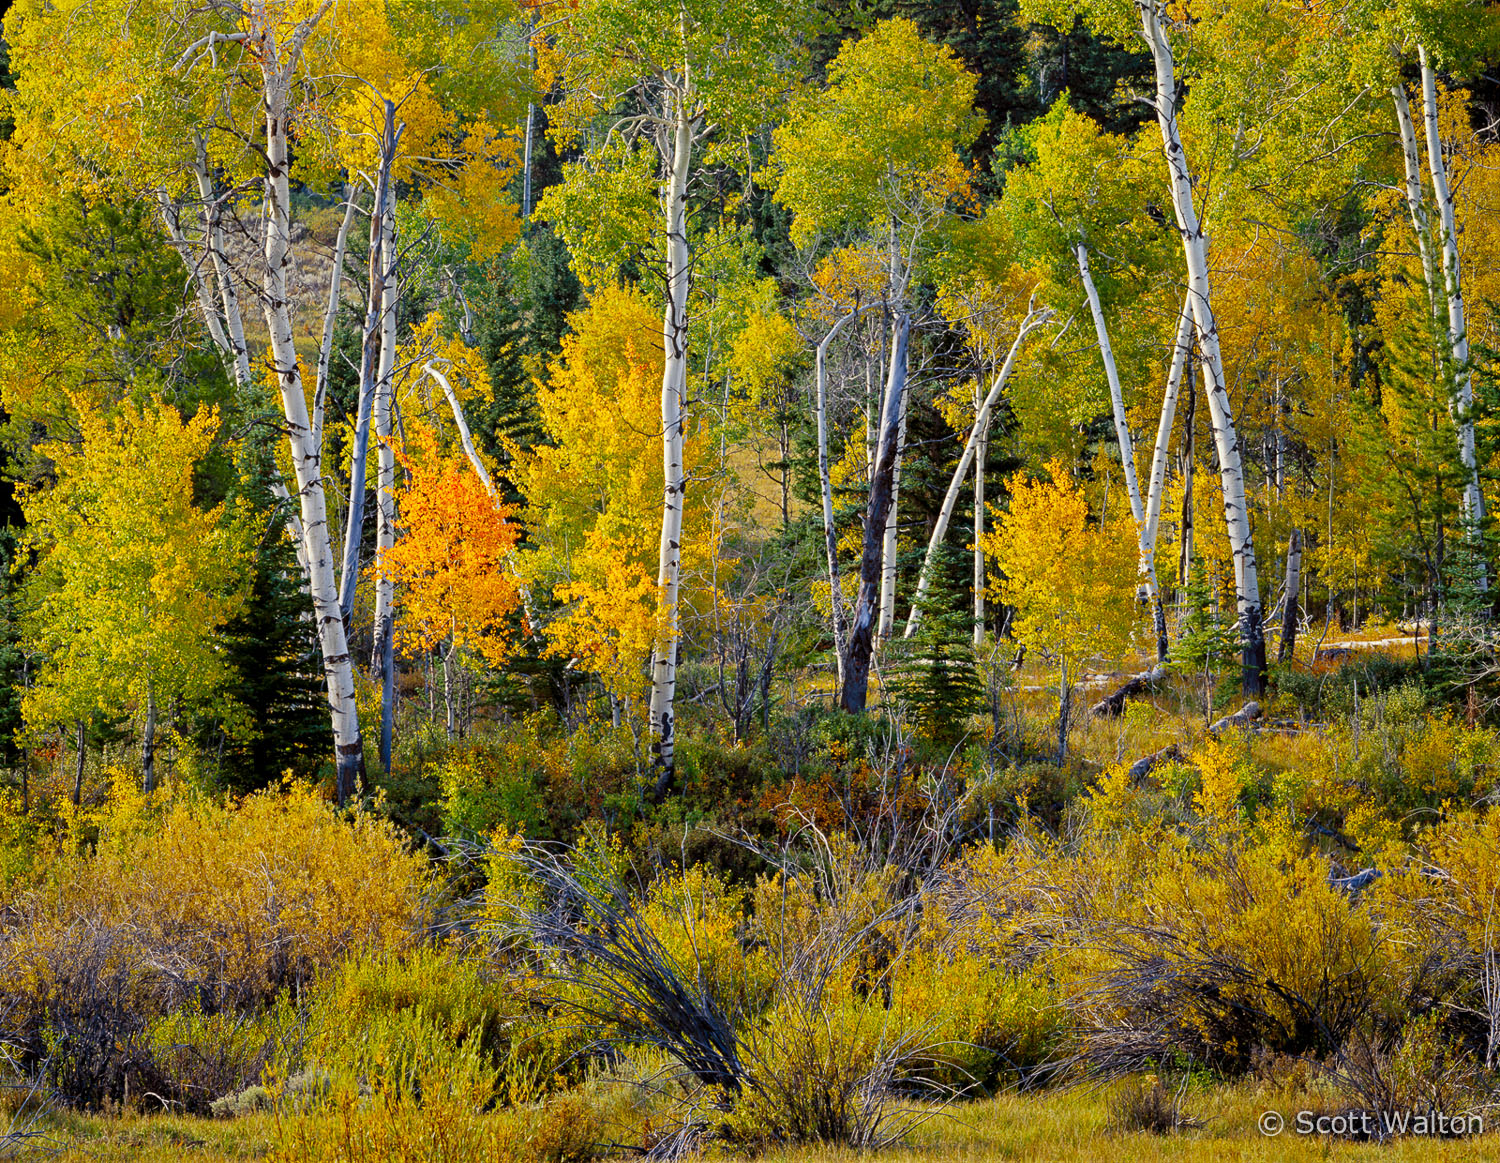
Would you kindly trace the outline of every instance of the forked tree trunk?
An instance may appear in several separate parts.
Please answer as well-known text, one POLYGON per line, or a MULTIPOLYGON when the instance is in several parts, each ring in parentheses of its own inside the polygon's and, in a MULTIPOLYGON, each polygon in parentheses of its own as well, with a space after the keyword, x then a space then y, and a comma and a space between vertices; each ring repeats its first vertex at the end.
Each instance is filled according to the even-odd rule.
POLYGON ((282 402, 291 460, 297 485, 309 591, 312 599, 322 655, 335 748, 336 779, 341 801, 354 787, 364 768, 351 659, 339 603, 321 469, 321 450, 311 426, 297 358, 288 277, 291 264, 288 118, 290 86, 307 36, 332 4, 329 0, 298 25, 284 54, 277 44, 275 30, 260 18, 252 32, 261 65, 266 132, 264 313, 269 334, 271 368, 282 402))
POLYGON ((839 705, 847 712, 858 713, 866 710, 869 673, 880 600, 882 556, 900 436, 900 421, 906 384, 906 356, 910 319, 904 309, 898 312, 882 414, 884 419, 879 436, 879 446, 871 481, 862 545, 860 585, 849 635, 848 654, 839 705))
MULTIPOLYGON (((1179 319, 1168 377, 1160 413, 1147 494, 1145 522, 1141 538, 1142 553, 1149 561, 1153 578, 1155 573, 1155 559, 1160 517, 1165 488, 1166 470, 1180 386, 1191 343, 1192 313, 1190 301, 1185 301, 1179 319)), ((1153 613, 1158 661, 1165 662, 1169 648, 1163 599, 1158 586, 1153 613)))
POLYGON ((963 484, 975 459, 981 434, 987 431, 993 411, 1013 370, 1018 351, 1030 334, 1046 324, 1053 314, 1051 308, 1031 309, 1021 325, 1003 364, 982 404, 937 516, 919 577, 916 593, 908 618, 904 636, 910 639, 920 623, 922 604, 928 591, 938 550, 944 539, 963 484))
MULTIPOLYGON (((1484 500, 1478 474, 1473 417, 1474 400, 1465 304, 1461 283, 1453 197, 1443 156, 1438 117, 1435 76, 1429 64, 1424 46, 1419 48, 1428 157, 1438 216, 1444 287, 1446 295, 1453 395, 1457 405, 1461 459, 1467 476, 1464 493, 1464 516, 1471 530, 1478 530, 1484 519, 1484 500)), ((1487 573, 1481 560, 1478 580, 1481 590, 1487 588, 1487 573)))
POLYGON ((658 577, 659 627, 652 662, 652 684, 649 713, 655 780, 651 797, 658 803, 671 791, 675 778, 675 691, 680 628, 678 607, 685 484, 684 457, 684 407, 687 377, 689 252, 686 231, 686 200, 694 127, 685 92, 674 96, 669 145, 662 139, 662 153, 669 155, 670 175, 663 197, 667 242, 667 292, 663 324, 664 367, 661 402, 663 437, 664 494, 658 577))
POLYGON ((1285 589, 1281 630, 1278 645, 1278 663, 1283 665, 1293 660, 1295 653, 1296 634, 1299 625, 1302 554, 1302 531, 1294 528, 1290 533, 1287 552, 1284 583, 1285 589))
POLYGON ((1248 696, 1264 691, 1266 663, 1263 615, 1240 449, 1226 387, 1218 331, 1212 307, 1206 241, 1193 200, 1193 183, 1177 125, 1175 108, 1176 90, 1172 50, 1161 18, 1160 0, 1139 0, 1144 35, 1152 53, 1156 84, 1155 105, 1169 169, 1175 215, 1183 244, 1203 369, 1208 381, 1207 395, 1219 461, 1227 535, 1234 558, 1242 658, 1242 688, 1248 696))

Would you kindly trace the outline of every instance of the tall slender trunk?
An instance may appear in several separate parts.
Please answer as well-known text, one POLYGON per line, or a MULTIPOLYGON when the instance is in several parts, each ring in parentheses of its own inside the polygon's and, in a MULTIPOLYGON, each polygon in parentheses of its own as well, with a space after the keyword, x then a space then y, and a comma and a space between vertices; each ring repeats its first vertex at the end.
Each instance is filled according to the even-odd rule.
POLYGON ((1296 636, 1299 623, 1302 552, 1302 533, 1299 527, 1290 532, 1286 558, 1282 623, 1278 646, 1278 663, 1284 665, 1294 659, 1296 636))
POLYGON ((194 131, 195 147, 194 171, 202 205, 202 217, 205 240, 218 286, 228 352, 237 386, 244 390, 251 382, 250 363, 238 293, 225 249, 221 221, 221 210, 209 170, 205 145, 201 133, 194 131))
POLYGON ((383 139, 382 159, 377 175, 371 213, 366 308, 362 337, 358 405, 351 461, 341 576, 340 595, 342 615, 347 626, 352 619, 359 569, 359 561, 363 532, 369 436, 381 358, 382 319, 386 278, 393 275, 394 256, 386 257, 384 224, 392 209, 389 203, 389 178, 394 149, 393 139, 383 139))
POLYGON ((1087 296, 1111 396, 1113 418, 1126 487, 1137 534, 1140 575, 1144 581, 1147 603, 1152 615, 1160 661, 1166 658, 1165 620, 1155 570, 1154 544, 1148 543, 1146 531, 1146 504, 1142 497, 1136 473, 1134 446, 1123 401, 1123 393, 1102 307, 1091 273, 1086 246, 1080 243, 1074 249, 1080 274, 1087 296))
POLYGON ((1072 708, 1072 698, 1073 694, 1070 670, 1065 659, 1060 664, 1059 687, 1059 714, 1057 728, 1057 766, 1062 768, 1066 759, 1072 708))
MULTIPOLYGON (((1451 356, 1452 397, 1456 400, 1461 459, 1467 476, 1464 492, 1464 516, 1471 531, 1479 529, 1484 519, 1484 500, 1478 474, 1473 417, 1474 401, 1465 305, 1461 282, 1453 197, 1443 156, 1438 116, 1435 76, 1424 48, 1419 46, 1428 159, 1438 213, 1439 235, 1448 320, 1447 330, 1451 356)), ((1487 572, 1481 560, 1478 581, 1481 589, 1487 588, 1487 572)))
MULTIPOLYGON (((353 184, 345 186, 345 212, 336 238, 317 366, 314 399, 314 427, 321 434, 337 319, 341 303, 342 285, 347 249, 348 234, 358 207, 354 197, 353 184)), ((389 166, 382 166, 383 176, 388 176, 389 166)))
POLYGON ((291 261, 288 121, 290 84, 307 35, 331 6, 327 1, 298 26, 284 60, 278 50, 274 31, 260 19, 255 21, 263 81, 263 97, 266 127, 265 228, 266 271, 263 286, 263 308, 270 340, 270 366, 281 397, 291 460, 297 485, 309 591, 313 604, 325 674, 335 750, 337 784, 341 800, 352 790, 364 767, 351 659, 339 604, 321 468, 321 450, 311 427, 296 352, 288 278, 291 261))
POLYGON ((911 638, 920 623, 922 604, 928 591, 938 550, 944 538, 969 468, 974 461, 981 436, 988 429, 992 413, 1012 372, 1017 355, 1026 338, 1049 321, 1053 313, 1050 308, 1031 309, 1023 321, 1003 364, 982 404, 937 516, 919 577, 917 589, 908 618, 904 637, 911 638))
MULTIPOLYGON (((395 269, 396 240, 394 213, 383 214, 381 247, 385 268, 381 300, 380 355, 373 414, 377 444, 377 532, 373 656, 371 669, 381 688, 381 720, 380 757, 383 770, 390 772, 394 684, 393 644, 394 636, 394 582, 385 563, 396 539, 395 452, 393 441, 394 385, 393 375, 397 341, 398 278, 395 269)), ((388 132, 393 132, 394 107, 387 103, 388 132)))
POLYGON ((879 448, 871 480, 863 538, 859 590, 849 634, 848 657, 839 705, 848 713, 864 712, 868 696, 868 682, 882 579, 882 555, 900 438, 900 421, 906 384, 906 353, 910 322, 907 312, 898 310, 882 414, 884 419, 879 436, 879 448))
POLYGON ((1242 647, 1242 690, 1250 696, 1264 691, 1266 662, 1263 615, 1240 449, 1226 386, 1217 327, 1212 308, 1206 241, 1193 200, 1192 179, 1176 122, 1176 89, 1172 51, 1161 18, 1160 0, 1138 0, 1145 37, 1152 53, 1156 80, 1155 105, 1170 173, 1175 214, 1184 249, 1203 370, 1208 381, 1207 395, 1219 461, 1226 527, 1235 564, 1239 629, 1242 647))
MULTIPOLYGON (((1160 413, 1147 496, 1145 522, 1141 540, 1143 555, 1148 555, 1153 575, 1161 509, 1165 490, 1166 471, 1180 385, 1191 343, 1192 311, 1190 300, 1185 300, 1179 319, 1164 397, 1160 413)), ((1158 661, 1166 661, 1169 647, 1163 599, 1158 586, 1153 614, 1158 661)), ((1190 385, 1189 398, 1194 397, 1190 385)))
POLYGON ((860 312, 856 307, 836 322, 817 346, 815 359, 816 381, 815 408, 818 454, 818 465, 824 533, 825 550, 830 589, 833 634, 838 686, 841 691, 845 681, 845 628, 840 574, 837 557, 837 544, 831 479, 827 409, 826 358, 829 345, 846 324, 857 317, 860 312))
POLYGON ((1196 395, 1190 386, 1188 408, 1185 418, 1184 448, 1185 452, 1183 473, 1184 485, 1182 508, 1179 574, 1179 585, 1185 590, 1191 571, 1194 555, 1195 511, 1196 411, 1196 395))
POLYGON ((532 203, 532 163, 535 110, 534 103, 528 103, 525 116, 523 162, 522 221, 528 221, 531 215, 532 203))
POLYGON ((143 789, 148 795, 155 790, 156 784, 155 762, 156 748, 156 730, 158 711, 153 688, 148 680, 146 707, 142 738, 143 789))
MULTIPOLYGON (((882 640, 890 636, 893 630, 898 578, 899 495, 909 408, 909 393, 903 390, 898 403, 899 421, 889 500, 889 509, 884 530, 879 610, 878 635, 882 640)), ((902 364, 906 364, 907 348, 903 343, 901 354, 902 364)), ((900 375, 905 386, 908 369, 903 365, 900 375)), ((903 313, 902 318, 906 320, 909 329, 909 318, 903 313)), ((893 366, 895 354, 893 342, 893 366)))
POLYGON ((78 718, 75 722, 76 754, 75 777, 72 798, 72 802, 75 807, 81 807, 81 797, 85 771, 86 755, 86 729, 85 722, 78 718))
POLYGON ((1392 88, 1404 164, 1404 189, 1408 212, 1413 228, 1431 313, 1435 322, 1438 318, 1438 292, 1431 250, 1431 230, 1423 194, 1420 150, 1405 85, 1398 81, 1392 88))
MULTIPOLYGON (((973 642, 976 647, 983 646, 985 639, 985 607, 986 561, 982 543, 985 527, 985 492, 989 434, 989 425, 983 427, 976 449, 974 466, 973 555, 973 642)), ((982 400, 978 397, 978 383, 976 380, 976 424, 982 400)))
POLYGON ((659 803, 670 791, 675 780, 675 687, 680 628, 678 606, 685 483, 684 460, 684 408, 686 389, 688 342, 687 300, 690 258, 686 233, 687 178, 691 161, 694 125, 685 92, 676 94, 670 129, 670 147, 664 139, 662 153, 670 153, 670 176, 663 197, 667 243, 667 292, 663 325, 664 368, 661 401, 663 437, 664 494, 658 577, 659 627, 652 662, 652 684, 649 713, 655 781, 651 796, 659 803))

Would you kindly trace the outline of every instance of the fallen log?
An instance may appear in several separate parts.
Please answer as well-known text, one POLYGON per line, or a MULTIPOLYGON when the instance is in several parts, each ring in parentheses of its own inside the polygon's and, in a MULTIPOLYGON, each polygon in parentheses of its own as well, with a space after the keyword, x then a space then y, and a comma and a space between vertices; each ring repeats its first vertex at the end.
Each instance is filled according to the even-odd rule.
POLYGON ((1217 720, 1209 728, 1209 733, 1215 735, 1234 727, 1246 727, 1261 716, 1262 710, 1259 703, 1253 700, 1244 704, 1240 711, 1217 720))
POLYGON ((1154 687, 1165 676, 1165 669, 1159 665, 1150 670, 1134 675, 1114 692, 1094 704, 1089 711, 1091 717, 1100 718, 1117 717, 1123 713, 1126 702, 1129 698, 1137 697, 1154 687))
POLYGON ((1330 874, 1329 881, 1331 886, 1352 896, 1357 896, 1383 874, 1376 868, 1368 868, 1352 875, 1341 877, 1330 874))
POLYGON ((1157 752, 1147 755, 1135 761, 1128 770, 1128 777, 1132 784, 1138 783, 1148 775, 1159 765, 1182 758, 1180 750, 1176 744, 1171 744, 1157 752))

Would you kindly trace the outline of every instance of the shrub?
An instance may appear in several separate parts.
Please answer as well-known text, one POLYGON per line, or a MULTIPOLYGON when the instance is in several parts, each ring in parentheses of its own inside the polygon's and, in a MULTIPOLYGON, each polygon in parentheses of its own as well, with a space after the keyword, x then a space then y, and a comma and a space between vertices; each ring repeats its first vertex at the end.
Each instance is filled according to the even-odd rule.
POLYGON ((1170 1093, 1158 1076, 1152 1074, 1140 1079, 1128 1080, 1116 1088, 1107 1101, 1107 1126, 1114 1132, 1143 1132, 1155 1134, 1166 1134, 1188 1126, 1196 1125, 1196 1120, 1184 1114, 1181 1108, 1181 1093, 1170 1093))
MULTIPOLYGON (((109 801, 93 817, 75 820, 73 835, 96 831, 96 845, 62 849, 53 862, 52 881, 16 895, 0 938, 0 1000, 26 1061, 47 1061, 62 1097, 88 1106, 123 1097, 127 1087, 179 1093, 196 1105, 213 1097, 196 1063, 181 1080, 161 1075, 189 1064, 192 1054, 161 1040, 159 1061, 146 1038, 149 1021, 188 1004, 198 1014, 196 1031, 207 1039, 229 1034, 236 1020, 219 1014, 262 1012, 280 990, 310 983, 355 947, 376 951, 409 945, 419 933, 429 875, 423 857, 409 852, 393 828, 368 813, 345 819, 304 787, 254 795, 235 805, 194 798, 156 804, 120 777, 109 801)), ((232 1043, 197 1052, 219 1057, 225 1072, 244 1058, 232 1043)))

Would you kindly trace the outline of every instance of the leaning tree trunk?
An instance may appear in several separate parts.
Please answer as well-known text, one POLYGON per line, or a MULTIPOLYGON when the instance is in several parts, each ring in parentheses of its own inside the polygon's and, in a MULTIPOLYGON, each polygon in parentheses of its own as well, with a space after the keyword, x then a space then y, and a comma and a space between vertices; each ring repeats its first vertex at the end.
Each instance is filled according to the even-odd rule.
POLYGON ((845 680, 845 629, 841 582, 838 564, 830 465, 826 389, 826 356, 830 344, 844 326, 860 314, 860 309, 856 307, 837 321, 817 346, 815 359, 816 383, 815 411, 818 453, 818 468, 822 507, 826 559, 830 588, 833 633, 838 685, 841 691, 845 680))
MULTIPOLYGON (((1438 214, 1441 252, 1448 318, 1448 331, 1459 426, 1460 452, 1466 475, 1464 498, 1464 516, 1471 530, 1477 530, 1484 520, 1484 501, 1477 468, 1473 414, 1473 391, 1465 305, 1461 283, 1453 195, 1448 181, 1439 128, 1435 76, 1429 64, 1424 46, 1419 48, 1428 157, 1438 214)), ((1482 563, 1478 580, 1481 590, 1487 587, 1486 574, 1482 563)))
POLYGON ((1012 372, 1018 352, 1028 336, 1048 322, 1053 313, 1049 307, 1038 310, 1033 308, 1024 319, 1003 364, 982 404, 939 511, 925 556, 904 636, 910 639, 919 625, 922 605, 929 587, 938 550, 943 541, 965 479, 975 458, 981 434, 987 431, 993 410, 1012 372))
POLYGON ((398 285, 394 265, 396 246, 394 213, 383 214, 381 248, 385 270, 381 297, 380 356, 373 411, 377 446, 377 541, 375 565, 375 597, 372 672, 381 690, 380 758, 383 770, 390 772, 394 706, 394 581, 388 566, 388 556, 395 544, 397 515, 395 494, 396 472, 393 420, 394 414, 394 368, 397 340, 398 285))
MULTIPOLYGON (((1141 538, 1142 554, 1149 560, 1153 578, 1160 516, 1165 488, 1166 471, 1180 385, 1191 344, 1192 312, 1190 300, 1185 300, 1179 319, 1168 377, 1160 413, 1147 496, 1145 522, 1141 538)), ((1159 663, 1166 660, 1169 647, 1163 601, 1158 587, 1153 615, 1159 663)))
POLYGON ((1080 274, 1087 296, 1111 395, 1113 418, 1126 488, 1137 533, 1140 575, 1144 580, 1147 598, 1157 636, 1159 660, 1166 655, 1165 622, 1155 570, 1154 551, 1147 546, 1145 506, 1137 479, 1133 439, 1130 432, 1117 368, 1101 303, 1091 274, 1086 247, 1080 243, 1074 249, 1080 274))
POLYGON ((680 629, 678 605, 680 582, 683 511, 685 501, 684 434, 688 344, 687 303, 690 259, 686 231, 687 182, 693 143, 693 123, 685 93, 677 93, 670 128, 670 177, 663 197, 667 240, 667 291, 663 325, 664 367, 661 400, 663 439, 664 494, 658 577, 659 627, 652 660, 652 683, 649 711, 655 781, 651 797, 658 803, 671 791, 675 778, 675 688, 680 629))
POLYGON ((911 319, 903 309, 897 315, 884 402, 878 452, 871 479, 862 546, 859 590, 849 635, 848 652, 840 704, 844 711, 858 714, 866 709, 870 666, 879 607, 885 527, 891 508, 892 491, 900 440, 901 417, 906 383, 906 354, 911 319))
POLYGON ((1286 558, 1282 623, 1278 647, 1278 663, 1283 665, 1293 660, 1300 612, 1299 599, 1301 580, 1302 552, 1302 531, 1294 528, 1290 533, 1286 558))
POLYGON ((1262 606, 1242 461, 1226 385, 1217 327, 1212 308, 1206 241, 1193 200, 1193 183, 1177 125, 1175 108, 1176 90, 1172 50, 1161 20, 1160 0, 1139 0, 1144 33, 1153 57, 1156 84, 1155 105, 1170 173, 1175 216, 1183 243, 1203 368, 1208 381, 1208 401, 1219 461, 1227 535, 1234 558, 1242 656, 1242 688, 1247 695, 1260 694, 1265 686, 1266 656, 1262 606))
POLYGON ((266 269, 263 284, 263 309, 269 334, 270 364, 281 397, 292 466, 297 484, 308 588, 312 599, 324 669, 335 748, 336 782, 341 802, 353 789, 365 766, 355 696, 353 668, 339 602, 322 477, 320 444, 311 426, 297 356, 288 283, 291 264, 288 118, 290 85, 306 33, 329 6, 324 3, 312 21, 303 22, 285 61, 279 60, 273 31, 262 26, 259 35, 266 125, 265 230, 266 269))
POLYGON ((1437 285, 1431 250, 1431 228, 1424 202, 1420 151, 1405 85, 1399 82, 1391 86, 1402 147, 1404 171, 1404 189, 1408 212, 1413 228, 1431 316, 1440 331, 1444 329, 1439 321, 1437 285))

